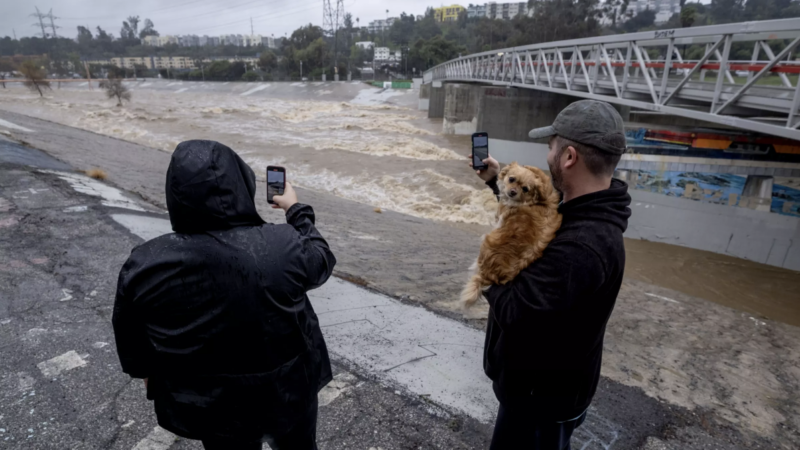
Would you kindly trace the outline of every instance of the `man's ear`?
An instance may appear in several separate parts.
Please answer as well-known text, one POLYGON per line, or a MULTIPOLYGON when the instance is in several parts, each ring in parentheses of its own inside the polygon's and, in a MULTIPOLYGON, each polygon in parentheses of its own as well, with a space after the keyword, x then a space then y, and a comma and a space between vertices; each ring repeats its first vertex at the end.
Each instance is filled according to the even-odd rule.
POLYGON ((566 158, 564 165, 565 168, 571 168, 577 164, 578 157, 578 153, 576 149, 572 146, 568 146, 562 155, 562 160, 565 156, 566 158))

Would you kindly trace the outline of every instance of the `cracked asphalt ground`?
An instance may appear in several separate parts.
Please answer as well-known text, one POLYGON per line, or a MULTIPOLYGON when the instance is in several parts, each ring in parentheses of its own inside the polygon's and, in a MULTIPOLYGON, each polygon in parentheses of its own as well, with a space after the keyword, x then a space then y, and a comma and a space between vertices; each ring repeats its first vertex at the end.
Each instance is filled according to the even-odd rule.
MULTIPOLYGON (((156 447, 140 447, 173 439, 154 430, 154 417, 140 382, 132 382, 119 371, 111 332, 110 317, 117 272, 132 247, 141 241, 108 217, 115 209, 102 206, 96 198, 78 194, 57 177, 19 164, 49 164, 49 170, 66 166, 29 149, 17 147, 0 167, 0 305, 0 443, 0 448, 89 449, 200 448, 195 442, 178 440, 156 447), (84 212, 63 212, 84 205, 84 212)), ((589 443, 586 449, 682 449, 797 448, 796 409, 796 328, 773 322, 754 328, 752 321, 736 312, 668 290, 627 280, 609 330, 606 352, 613 372, 606 367, 590 417, 576 435, 576 443, 589 443), (773 409, 779 413, 777 430, 754 434, 747 424, 767 415, 740 405, 733 422, 721 417, 720 408, 732 400, 752 405, 753 399, 732 388, 731 372, 763 391, 773 409), (645 292, 670 297, 679 307, 646 299, 645 292), (686 398, 713 401, 713 406, 686 405, 686 398), (764 365, 756 357, 766 348, 775 356, 764 365), (718 330, 699 319, 706 317, 726 326, 718 330), (763 379, 758 365, 777 374, 763 379), (692 373, 683 359, 698 353, 702 357, 689 360, 692 373), (738 357, 750 363, 744 375, 738 357), (777 381, 782 391, 765 384, 777 381), (602 435, 594 442, 589 433, 602 435)), ((301 197, 318 211, 318 224, 339 258, 339 276, 454 318, 454 314, 440 305, 457 293, 472 252, 463 242, 476 239, 479 233, 387 211, 377 215, 370 207, 324 193, 298 190, 301 197)), ((320 409, 319 434, 322 449, 486 448, 492 426, 438 407, 395 386, 383 386, 370 375, 338 362, 336 372, 342 382, 333 388, 332 402, 320 409)), ((37 131, 13 135, 81 170, 99 166, 109 173, 110 182, 163 207, 163 176, 170 154, 115 139, 3 111, 2 118, 37 131)), ((268 221, 282 220, 259 199, 259 209, 268 221)), ((481 329, 481 320, 466 320, 481 329)))

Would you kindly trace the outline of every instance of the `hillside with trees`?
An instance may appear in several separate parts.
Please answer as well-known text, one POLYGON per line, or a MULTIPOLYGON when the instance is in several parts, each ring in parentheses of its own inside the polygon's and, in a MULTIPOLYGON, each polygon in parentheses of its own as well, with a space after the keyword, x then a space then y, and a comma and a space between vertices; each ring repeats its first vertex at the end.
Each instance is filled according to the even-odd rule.
MULTIPOLYGON (((358 68, 372 60, 372 50, 355 46, 357 41, 373 41, 376 46, 402 50, 403 59, 397 69, 419 73, 445 61, 464 54, 543 42, 649 30, 683 28, 735 22, 800 17, 800 3, 789 0, 713 0, 708 4, 685 2, 682 13, 673 15, 667 23, 655 26, 655 11, 644 11, 634 16, 628 9, 629 0, 563 0, 529 1, 535 14, 505 21, 482 18, 470 19, 463 15, 455 22, 437 23, 431 8, 419 19, 413 14, 403 13, 386 32, 370 33, 360 26, 361 20, 348 14, 336 38, 315 25, 304 25, 287 37, 277 49, 269 49, 263 46, 243 47, 229 45, 196 47, 182 47, 172 44, 161 47, 144 46, 141 41, 147 36, 160 35, 152 21, 132 15, 123 20, 118 36, 99 27, 79 26, 74 39, 27 37, 16 40, 7 36, 0 39, 0 64, 12 65, 16 55, 34 55, 46 62, 56 75, 66 75, 68 68, 78 66, 81 60, 99 60, 122 56, 187 56, 196 60, 212 60, 217 57, 259 57, 258 74, 248 75, 252 79, 275 79, 300 76, 301 68, 304 76, 333 75, 333 65, 338 64, 339 74, 358 73, 358 68)), ((239 79, 246 72, 243 65, 232 62, 216 61, 201 70, 179 74, 182 78, 239 79)), ((736 59, 749 59, 748 48, 734 46, 732 57, 736 59)), ((686 59, 697 58, 702 48, 684 49, 686 59)))

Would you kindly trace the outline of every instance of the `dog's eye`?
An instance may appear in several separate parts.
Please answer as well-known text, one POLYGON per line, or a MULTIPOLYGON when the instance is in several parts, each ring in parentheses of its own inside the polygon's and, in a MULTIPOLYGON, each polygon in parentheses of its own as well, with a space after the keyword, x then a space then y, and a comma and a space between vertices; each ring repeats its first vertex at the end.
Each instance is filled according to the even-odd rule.
POLYGON ((529 192, 529 188, 527 187, 523 187, 522 189, 524 193, 528 193, 529 192))
POLYGON ((509 183, 514 183, 516 180, 516 178, 514 177, 510 177, 509 179, 509 183))

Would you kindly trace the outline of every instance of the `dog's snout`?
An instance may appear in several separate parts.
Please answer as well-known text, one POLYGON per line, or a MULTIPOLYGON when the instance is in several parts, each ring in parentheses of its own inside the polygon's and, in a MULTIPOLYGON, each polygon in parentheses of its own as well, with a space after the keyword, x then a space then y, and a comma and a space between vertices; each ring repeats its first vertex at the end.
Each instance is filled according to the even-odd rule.
POLYGON ((515 190, 510 190, 508 194, 510 198, 511 197, 515 197, 517 195, 517 191, 515 190))

